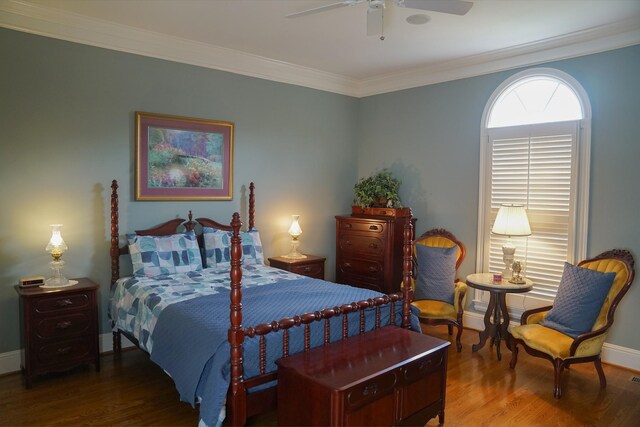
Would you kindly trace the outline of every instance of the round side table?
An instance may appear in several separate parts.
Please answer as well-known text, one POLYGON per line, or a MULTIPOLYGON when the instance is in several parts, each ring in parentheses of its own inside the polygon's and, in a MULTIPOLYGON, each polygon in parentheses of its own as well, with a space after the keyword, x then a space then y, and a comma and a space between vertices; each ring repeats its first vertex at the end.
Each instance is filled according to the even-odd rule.
POLYGON ((483 348, 486 342, 487 338, 491 337, 491 346, 495 345, 498 359, 501 360, 500 341, 504 339, 507 347, 511 350, 509 342, 509 334, 508 329, 510 318, 507 310, 506 299, 506 293, 524 293, 530 291, 533 286, 533 282, 525 278, 525 284, 514 284, 505 279, 500 282, 493 282, 493 273, 475 273, 467 276, 466 281, 469 287, 481 290, 488 291, 490 296, 488 306, 484 318, 485 329, 479 332, 480 343, 472 345, 472 351, 475 352, 483 348))

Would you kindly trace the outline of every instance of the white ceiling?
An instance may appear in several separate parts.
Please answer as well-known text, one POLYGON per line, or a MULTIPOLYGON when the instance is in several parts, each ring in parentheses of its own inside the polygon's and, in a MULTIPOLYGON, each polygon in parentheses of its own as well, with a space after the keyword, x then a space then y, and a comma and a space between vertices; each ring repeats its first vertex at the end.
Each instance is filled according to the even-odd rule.
POLYGON ((640 43, 640 0, 475 0, 472 9, 464 16, 427 12, 431 20, 423 25, 412 25, 404 21, 408 16, 422 11, 398 7, 390 0, 385 10, 384 40, 366 35, 366 4, 344 7, 292 19, 287 14, 340 1, 337 0, 0 0, 0 26, 105 47, 205 66, 357 96, 362 96, 601 51, 640 43))

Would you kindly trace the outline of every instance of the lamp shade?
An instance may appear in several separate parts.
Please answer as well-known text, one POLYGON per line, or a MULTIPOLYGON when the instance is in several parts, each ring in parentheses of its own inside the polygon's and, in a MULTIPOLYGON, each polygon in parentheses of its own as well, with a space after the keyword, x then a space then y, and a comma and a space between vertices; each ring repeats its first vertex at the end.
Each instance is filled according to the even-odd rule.
POLYGON ((302 232, 301 228, 299 224, 299 215, 292 215, 292 222, 290 227, 288 231, 288 234, 292 236, 294 238, 296 238, 302 234, 302 232))
POLYGON ((60 254, 67 250, 68 248, 61 235, 61 230, 62 224, 52 224, 50 225, 52 233, 51 237, 45 249, 47 252, 54 253, 58 253, 60 254))
POLYGON ((513 236, 527 236, 531 235, 531 229, 525 209, 523 205, 513 204, 502 204, 498 212, 491 232, 498 235, 513 236))

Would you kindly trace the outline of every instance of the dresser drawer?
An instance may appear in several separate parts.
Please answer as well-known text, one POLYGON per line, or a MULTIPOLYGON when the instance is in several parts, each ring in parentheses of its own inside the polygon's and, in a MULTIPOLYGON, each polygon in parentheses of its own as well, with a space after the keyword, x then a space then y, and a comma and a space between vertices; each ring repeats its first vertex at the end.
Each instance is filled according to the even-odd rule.
POLYGON ((344 232, 349 231, 359 232, 363 232, 375 234, 382 234, 387 232, 387 226, 385 222, 359 221, 339 221, 339 229, 344 232))
POLYGON ((33 308, 36 314, 48 314, 60 311, 82 309, 89 307, 91 299, 89 293, 85 292, 68 295, 64 295, 53 297, 37 298, 33 304, 33 308))
POLYGON ((383 279, 384 269, 383 265, 379 261, 354 258, 344 258, 338 261, 337 267, 342 275, 341 277, 347 277, 343 275, 357 276, 361 279, 373 281, 378 281, 383 279))
POLYGON ((344 233, 338 242, 338 250, 347 255, 361 256, 371 258, 381 259, 384 257, 386 245, 384 236, 374 235, 360 235, 353 233, 344 233))
POLYGON ((85 359, 94 352, 93 337, 79 337, 74 339, 62 340, 42 345, 37 349, 36 354, 38 359, 38 363, 42 365, 65 365, 72 364, 79 360, 85 359))
POLYGON ((35 330, 37 338, 47 339, 59 337, 64 337, 76 335, 84 333, 92 329, 91 314, 88 310, 80 313, 70 313, 63 316, 42 317, 37 319, 35 323, 35 330))

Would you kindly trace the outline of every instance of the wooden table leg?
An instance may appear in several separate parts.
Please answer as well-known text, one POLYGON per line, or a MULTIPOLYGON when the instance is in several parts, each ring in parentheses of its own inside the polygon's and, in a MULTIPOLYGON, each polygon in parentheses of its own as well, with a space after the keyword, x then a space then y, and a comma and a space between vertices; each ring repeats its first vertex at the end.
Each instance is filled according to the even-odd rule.
POLYGON ((482 348, 483 348, 485 344, 488 337, 492 337, 492 345, 496 335, 496 325, 490 321, 496 307, 496 297, 494 292, 490 292, 489 302, 484 318, 485 329, 479 332, 480 343, 472 345, 472 352, 476 352, 482 348))

